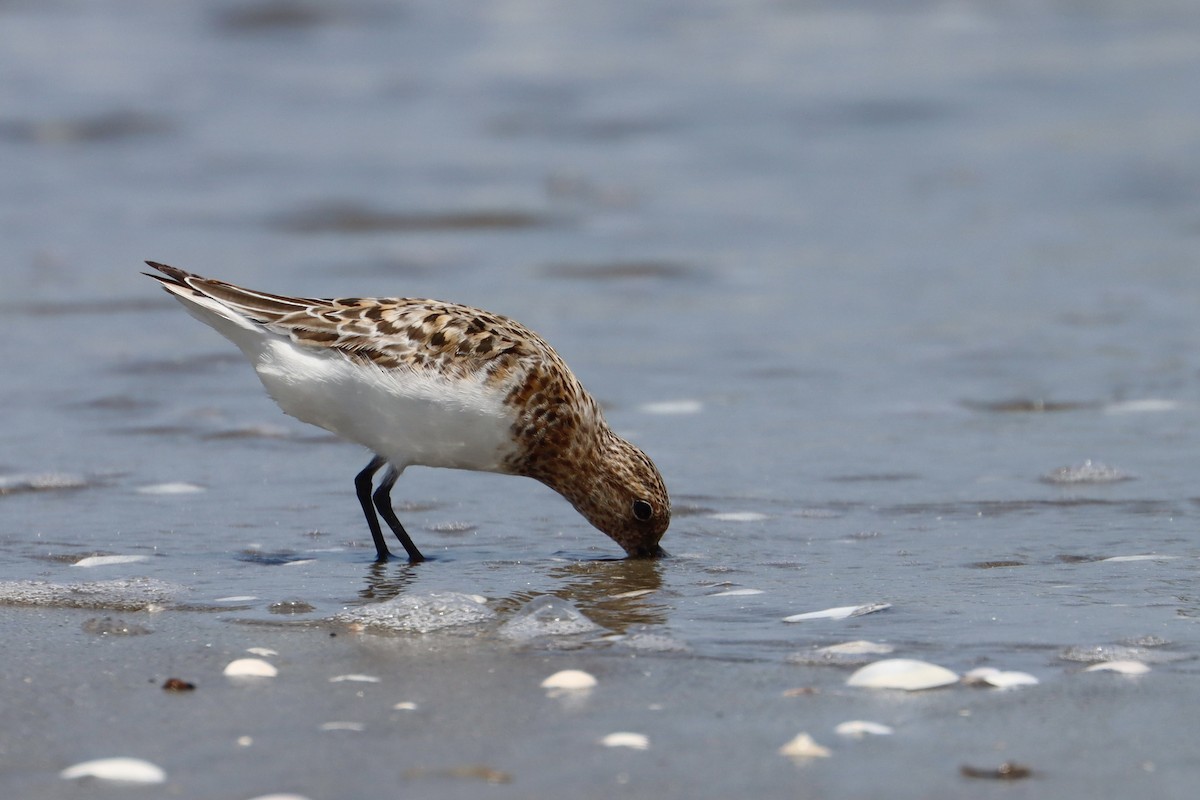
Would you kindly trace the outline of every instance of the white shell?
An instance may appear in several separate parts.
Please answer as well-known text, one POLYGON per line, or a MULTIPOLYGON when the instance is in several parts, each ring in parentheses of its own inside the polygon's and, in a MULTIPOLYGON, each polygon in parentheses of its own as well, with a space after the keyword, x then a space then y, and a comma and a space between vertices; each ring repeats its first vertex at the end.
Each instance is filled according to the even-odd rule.
POLYGON ((1085 672, 1109 671, 1132 676, 1142 675, 1151 671, 1151 668, 1145 664, 1137 661, 1125 660, 1121 661, 1111 661, 1094 664, 1086 668, 1085 672))
POLYGON ((126 757, 113 757, 83 762, 64 769, 60 773, 61 778, 70 780, 89 777, 104 780, 146 784, 162 783, 167 779, 163 769, 152 763, 141 759, 126 757))
POLYGON ((380 682, 380 678, 374 676, 362 674, 345 674, 334 676, 329 678, 329 682, 357 682, 376 683, 380 682))
POLYGON ((197 485, 184 482, 168 482, 170 483, 153 484, 139 487, 135 490, 139 493, 150 495, 173 495, 198 493, 206 490, 202 487, 197 485))
POLYGON ((955 683, 959 680, 959 675, 948 669, 931 663, 910 659, 885 659, 860 668, 846 681, 847 685, 870 688, 902 689, 908 691, 915 691, 934 688, 955 683))
POLYGON ((884 724, 870 721, 858 720, 853 720, 841 723, 835 727, 835 733, 842 736, 858 739, 862 739, 869 735, 890 735, 894 733, 894 729, 884 724))
POLYGON ((886 644, 872 642, 865 640, 856 640, 819 648, 816 652, 840 655, 867 655, 878 654, 882 655, 894 652, 894 646, 886 644))
POLYGON ((980 686, 984 685, 996 688, 1005 689, 1038 684, 1039 680, 1034 676, 1024 672, 1014 671, 1003 671, 990 667, 981 667, 969 671, 963 675, 962 680, 964 684, 980 686))
POLYGON ((763 594, 764 590, 745 588, 747 589, 736 589, 718 592, 707 596, 714 597, 748 596, 763 594))
POLYGON ((595 677, 584 671, 571 669, 557 672, 542 681, 541 687, 546 689, 567 690, 585 690, 595 687, 597 683, 595 677))
POLYGON ((225 668, 223 674, 229 677, 275 677, 278 673, 277 668, 262 659, 242 658, 229 663, 225 668))
POLYGON ((278 655, 277 651, 269 648, 261 647, 253 647, 247 648, 246 652, 265 658, 278 655))
POLYGON ((149 560, 149 556, 143 555, 108 555, 106 556, 96 556, 86 557, 74 563, 75 567, 91 567, 106 566, 140 562, 149 560))
POLYGON ((402 701, 393 705, 393 710, 397 710, 414 711, 418 709, 418 705, 414 702, 408 701, 402 701))
POLYGON ((828 748, 818 744, 808 733, 801 733, 779 748, 779 754, 797 759, 818 758, 827 758, 833 754, 828 748))
POLYGON ((818 619, 825 619, 840 620, 855 616, 859 616, 884 610, 892 606, 887 603, 872 603, 862 605, 831 608, 813 612, 809 612, 793 615, 783 618, 784 622, 790 623, 818 619))
POLYGON ((649 738, 643 734, 630 732, 615 732, 605 736, 599 743, 606 747, 623 747, 640 750, 647 750, 649 747, 649 738))

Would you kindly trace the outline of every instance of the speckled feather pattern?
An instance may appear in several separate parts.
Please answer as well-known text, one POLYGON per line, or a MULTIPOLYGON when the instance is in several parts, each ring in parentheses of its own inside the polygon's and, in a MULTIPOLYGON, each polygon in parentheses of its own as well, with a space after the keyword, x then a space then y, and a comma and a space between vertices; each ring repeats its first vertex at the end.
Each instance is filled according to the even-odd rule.
MULTIPOLYGON (((254 291, 148 261, 167 277, 154 276, 197 316, 240 345, 253 360, 262 340, 289 348, 288 357, 310 353, 345 368, 393 381, 399 396, 407 391, 406 385, 432 379, 445 406, 468 402, 457 396, 459 387, 492 400, 505 442, 494 464, 486 459, 447 462, 418 455, 391 456, 386 446, 376 447, 371 434, 354 435, 332 410, 326 415, 295 413, 288 406, 304 402, 293 395, 317 392, 312 380, 290 376, 269 383, 261 365, 255 365, 273 397, 290 413, 371 447, 401 470, 410 464, 475 468, 535 478, 561 493, 590 521, 630 553, 654 550, 670 519, 670 501, 657 468, 643 452, 611 431, 598 405, 546 340, 516 321, 469 306, 424 299, 398 298, 352 298, 330 299, 290 297, 254 291), (631 510, 637 500, 649 503, 654 513, 644 520, 631 510)), ((380 445, 387 439, 387 432, 379 431, 380 445)))

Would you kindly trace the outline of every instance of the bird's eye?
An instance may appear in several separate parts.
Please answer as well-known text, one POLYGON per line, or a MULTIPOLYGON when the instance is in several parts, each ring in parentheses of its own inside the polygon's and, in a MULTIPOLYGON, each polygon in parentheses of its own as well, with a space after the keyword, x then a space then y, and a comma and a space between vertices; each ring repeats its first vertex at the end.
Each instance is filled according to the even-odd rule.
POLYGON ((653 515, 653 508, 649 502, 640 499, 633 502, 633 513, 636 519, 643 521, 649 521, 653 515))

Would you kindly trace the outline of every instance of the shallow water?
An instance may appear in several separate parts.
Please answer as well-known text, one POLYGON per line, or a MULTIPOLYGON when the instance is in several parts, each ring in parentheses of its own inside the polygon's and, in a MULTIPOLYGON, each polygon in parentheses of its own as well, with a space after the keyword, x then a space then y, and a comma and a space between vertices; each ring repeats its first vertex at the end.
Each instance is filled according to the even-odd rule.
POLYGON ((1021 796, 1091 797, 1097 792, 1190 798, 1197 771, 1185 709, 1197 698, 1197 511, 1200 176, 1194 162, 1200 134, 1200 12, 1187 2, 1034 4, 611 3, 585 8, 538 3, 346 3, 9 3, 0 7, 0 210, 5 429, 0 463, 0 627, 6 634, 5 696, 14 698, 1 793, 32 797, 78 796, 57 771, 90 757, 148 757, 189 798, 288 792, 364 798, 399 780, 426 797, 470 794, 484 773, 454 769, 481 762, 508 775, 496 796, 597 796, 618 786, 633 796, 764 795, 951 797, 1007 789, 1021 796), (551 491, 528 480, 411 468, 395 489, 400 514, 430 563, 376 565, 351 482, 369 455, 278 413, 237 351, 137 274, 145 257, 284 294, 428 296, 479 305, 524 321, 552 342, 606 407, 610 421, 657 460, 675 499, 665 561, 631 562, 551 491), (1032 673, 1040 685, 1006 692, 956 688, 899 697, 843 687, 846 670, 810 663, 814 647, 865 638, 962 673, 981 664, 1032 673), (453 593, 481 596, 487 617, 426 634, 357 629, 355 610, 386 600, 453 593), (598 625, 597 631, 512 638, 504 627, 546 594, 598 625), (268 688, 227 687, 219 672, 250 645, 278 649, 282 674, 268 688), (550 672, 578 666, 600 675, 599 693, 580 709, 548 702, 537 686, 550 672), (1122 645, 1154 668, 1141 678, 1079 673, 1078 648, 1114 655, 1122 645), (960 765, 993 769, 1007 759, 1033 768, 1033 778, 1004 787, 960 776, 960 765), (893 725, 897 734, 848 746, 832 727, 860 717, 893 725), (168 705, 151 683, 178 672, 211 702, 168 705), (776 751, 804 730, 834 755, 795 766, 776 751), (874 602, 891 608, 842 620, 781 621, 796 614, 874 602), (647 733, 647 753, 595 744, 608 732, 647 733), (420 676, 421 726, 391 710, 420 676), (259 743, 214 776, 204 759, 228 758, 249 729, 259 743), (327 683, 329 675, 379 674, 382 688, 327 683), (319 725, 364 719, 371 737, 319 725))

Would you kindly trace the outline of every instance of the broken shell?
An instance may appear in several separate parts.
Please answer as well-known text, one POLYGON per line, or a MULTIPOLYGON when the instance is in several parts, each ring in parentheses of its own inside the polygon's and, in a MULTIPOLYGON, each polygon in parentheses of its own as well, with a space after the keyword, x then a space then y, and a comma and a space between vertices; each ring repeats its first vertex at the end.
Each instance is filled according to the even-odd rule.
POLYGON ((910 659, 884 659, 861 668, 851 675, 845 684, 859 687, 899 689, 913 691, 935 688, 955 683, 959 680, 959 676, 951 670, 931 663, 910 659))
POLYGON ((64 769, 60 773, 61 778, 70 780, 90 777, 102 780, 147 784, 161 783, 166 780, 166 774, 160 767, 145 760, 127 757, 113 757, 83 762, 64 769))
POLYGON ((833 753, 830 749, 819 744, 807 733, 800 733, 779 749, 779 754, 795 759, 824 758, 830 757, 833 753))
POLYGON ((649 738, 643 734, 630 732, 615 732, 604 736, 599 743, 606 747, 622 747, 640 750, 647 750, 649 747, 649 738))
POLYGON ((86 557, 74 563, 73 566, 86 568, 91 567, 107 566, 141 562, 149 560, 149 556, 143 555, 108 555, 104 556, 94 556, 86 557))
POLYGON ((1136 661, 1127 660, 1096 663, 1088 667, 1083 671, 1087 672, 1110 671, 1125 675, 1134 676, 1143 675, 1152 670, 1146 664, 1136 661))
POLYGON ((894 733, 894 729, 882 723, 860 720, 854 720, 841 723, 835 727, 835 733, 842 736, 858 739, 862 739, 869 735, 890 735, 894 733))
POLYGON ((981 667, 968 671, 962 678, 962 682, 967 685, 976 686, 990 686, 996 688, 1005 689, 1038 684, 1039 682, 1037 678, 1027 673, 1016 671, 1003 671, 990 667, 981 667))
POLYGON ((830 608, 824 610, 793 615, 783 618, 784 622, 790 623, 818 619, 826 619, 839 620, 881 611, 891 607, 890 603, 870 603, 862 605, 830 608))

